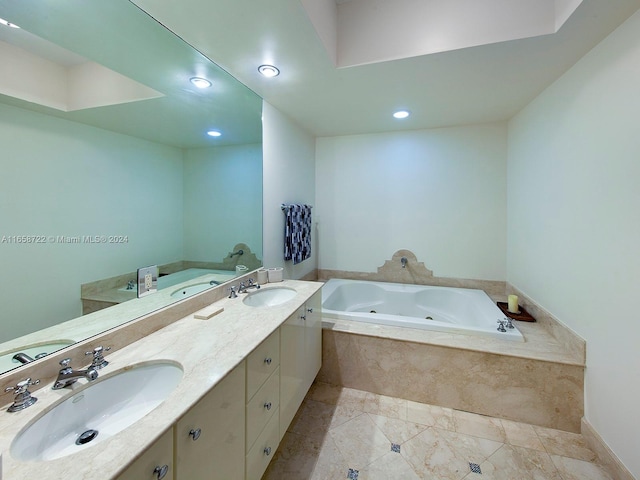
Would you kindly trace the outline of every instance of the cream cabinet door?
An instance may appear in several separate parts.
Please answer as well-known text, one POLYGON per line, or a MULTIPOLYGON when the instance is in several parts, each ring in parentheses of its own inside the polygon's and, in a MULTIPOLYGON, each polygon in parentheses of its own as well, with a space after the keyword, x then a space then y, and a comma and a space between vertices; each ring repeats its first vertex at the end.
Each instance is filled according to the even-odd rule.
POLYGON ((166 432, 119 476, 118 475, 117 480, 171 480, 175 478, 174 474, 173 451, 173 428, 166 432))
POLYGON ((186 414, 178 421, 175 427, 176 463, 176 480, 239 480, 244 479, 245 447, 245 364, 244 362, 230 373, 186 414))
POLYGON ((280 411, 280 439, 282 438, 306 395, 321 366, 322 347, 321 290, 315 294, 280 327, 280 342, 281 346, 280 359, 281 366, 280 411))
POLYGON ((280 344, 281 348, 280 355, 281 360, 280 371, 280 423, 279 430, 281 440, 287 429, 299 407, 304 395, 300 398, 304 379, 307 368, 305 364, 305 335, 304 306, 299 309, 280 326, 280 344))
POLYGON ((305 390, 305 395, 318 373, 321 367, 322 357, 322 325, 321 304, 322 300, 321 291, 317 291, 305 304, 305 347, 306 355, 305 390))

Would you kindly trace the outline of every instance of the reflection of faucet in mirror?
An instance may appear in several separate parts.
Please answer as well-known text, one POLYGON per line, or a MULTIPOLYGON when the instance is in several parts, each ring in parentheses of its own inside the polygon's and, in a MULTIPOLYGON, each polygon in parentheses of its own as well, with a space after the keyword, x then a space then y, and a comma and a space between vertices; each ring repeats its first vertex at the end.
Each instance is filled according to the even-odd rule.
POLYGON ((33 358, 27 354, 23 352, 17 352, 12 358, 17 361, 23 364, 25 364, 44 357, 47 356, 47 353, 41 353, 37 355, 33 358))
POLYGON ((132 280, 131 280, 127 282, 127 286, 126 289, 128 290, 132 290, 136 287, 136 283, 132 280))
POLYGON ((402 267, 403 269, 406 268, 407 263, 408 261, 406 257, 402 257, 401 260, 402 267))
POLYGON ((230 253, 229 257, 231 258, 237 255, 240 256, 244 254, 244 251, 241 249, 239 249, 239 250, 233 253, 230 253))

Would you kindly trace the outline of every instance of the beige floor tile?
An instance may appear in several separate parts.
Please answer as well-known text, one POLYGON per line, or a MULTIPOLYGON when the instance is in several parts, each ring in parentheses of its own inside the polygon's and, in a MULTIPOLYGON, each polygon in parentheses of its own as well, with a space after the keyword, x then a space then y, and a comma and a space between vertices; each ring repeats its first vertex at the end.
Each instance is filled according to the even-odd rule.
POLYGON ((363 414, 341 425, 330 430, 330 434, 342 455, 349 462, 349 467, 358 470, 362 469, 389 452, 391 448, 391 443, 380 429, 375 424, 368 415, 363 414))
POLYGON ((378 415, 405 420, 407 419, 407 400, 370 393, 367 393, 365 397, 364 406, 364 412, 371 413, 378 415))
POLYGON ((400 454, 394 452, 390 452, 363 469, 359 471, 358 480, 420 480, 421 477, 416 474, 409 464, 400 454))
POLYGON ((273 459, 264 475, 262 480, 305 479, 325 480, 333 478, 346 478, 348 466, 331 437, 324 438, 321 442, 313 438, 288 432, 283 439, 273 459))
POLYGON ((550 456, 546 452, 508 445, 504 445, 480 465, 483 480, 510 480, 523 479, 540 480, 563 480, 556 468, 550 456))
POLYGON ((422 478, 448 479, 459 480, 466 476, 470 471, 469 462, 480 464, 498 449, 503 444, 490 440, 456 433, 429 427, 428 429, 403 444, 401 448, 401 454, 422 478))
POLYGON ((506 420, 501 420, 506 436, 506 443, 516 446, 542 451, 546 451, 535 431, 532 425, 506 420))
POLYGON ((401 444, 425 430, 428 426, 398 419, 372 414, 367 414, 376 425, 385 435, 391 443, 401 444))
POLYGON ((334 405, 338 405, 356 410, 364 411, 365 398, 368 393, 361 391, 320 382, 315 382, 312 386, 306 398, 317 401, 334 405))
POLYGON ((596 460, 596 456, 593 451, 589 449, 584 440, 582 435, 563 431, 536 426, 533 427, 547 452, 552 455, 557 455, 591 462, 596 460))
POLYGON ((300 435, 318 436, 323 437, 327 434, 334 409, 334 406, 329 405, 305 399, 295 415, 287 430, 289 432, 300 435))
POLYGON ((413 422, 444 429, 455 431, 455 424, 453 418, 454 409, 409 401, 407 403, 407 420, 413 422))
POLYGON ((504 443, 506 439, 505 431, 500 420, 495 418, 476 414, 462 411, 454 410, 453 416, 456 432, 480 437, 504 443))
POLYGON ((562 476, 563 480, 613 480, 613 478, 602 468, 597 464, 582 460, 555 455, 551 455, 552 460, 562 476))

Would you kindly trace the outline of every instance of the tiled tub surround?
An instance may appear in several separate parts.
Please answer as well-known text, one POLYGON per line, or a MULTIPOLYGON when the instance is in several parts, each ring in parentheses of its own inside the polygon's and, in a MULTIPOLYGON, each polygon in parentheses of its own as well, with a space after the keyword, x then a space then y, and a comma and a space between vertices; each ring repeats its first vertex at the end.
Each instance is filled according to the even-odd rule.
MULTIPOLYGON (((361 323, 323 317, 323 366, 318 377, 320 381, 379 394, 478 413, 578 433, 584 408, 583 391, 585 357, 585 342, 547 314, 537 323, 516 322, 525 339, 522 343, 467 335, 361 323)), ((482 289, 496 301, 506 301, 507 286, 505 282, 441 278, 436 277, 408 250, 399 250, 375 272, 354 272, 318 270, 319 280, 336 278, 482 289), (402 257, 407 257, 406 267, 402 268, 402 257)), ((542 310, 532 308, 533 303, 524 297, 528 311, 535 315, 542 310)))
MULTIPOLYGON (((204 292, 154 314, 115 329, 88 342, 80 344, 12 373, 2 376, 2 388, 29 376, 41 379, 41 384, 32 389, 39 402, 23 411, 15 413, 0 412, 0 450, 3 454, 3 479, 39 478, 44 480, 66 478, 113 478, 165 432, 265 339, 278 328, 285 319, 303 305, 308 298, 320 288, 322 284, 287 280, 277 285, 295 289, 298 295, 282 305, 266 309, 250 307, 242 303, 242 295, 235 299, 219 298, 225 293, 222 288, 204 292), (72 365, 77 368, 87 364, 83 351, 100 344, 115 346, 107 356, 111 364, 100 372, 101 377, 131 365, 158 360, 175 361, 183 367, 184 375, 179 385, 162 404, 130 428, 101 443, 99 447, 86 449, 73 455, 44 463, 16 461, 9 453, 11 442, 23 427, 69 393, 68 389, 52 391, 51 384, 59 368, 57 362, 66 355, 73 358, 72 365), (217 306, 224 307, 224 311, 208 320, 196 320, 192 314, 218 300, 217 306), (124 346, 139 338, 135 344, 124 346)), ((3 411, 14 397, 8 395, 3 398, 3 411)))
MULTIPOLYGON (((573 432, 579 432, 583 409, 583 384, 584 366, 577 362, 560 361, 561 352, 551 352, 552 360, 539 358, 546 356, 544 351, 537 352, 531 357, 527 357, 524 350, 512 347, 518 343, 453 334, 426 332, 398 327, 384 327, 331 320, 323 324, 323 365, 318 377, 320 381, 383 395, 436 405, 573 432)), ((524 328, 525 345, 530 341, 524 328)))
POLYGON ((401 479, 405 480, 430 479, 478 480, 485 478, 500 480, 540 479, 559 480, 622 480, 627 478, 609 474, 599 463, 581 435, 507 420, 484 416, 317 382, 312 386, 262 480, 303 479, 315 480, 338 479, 378 480, 401 479))

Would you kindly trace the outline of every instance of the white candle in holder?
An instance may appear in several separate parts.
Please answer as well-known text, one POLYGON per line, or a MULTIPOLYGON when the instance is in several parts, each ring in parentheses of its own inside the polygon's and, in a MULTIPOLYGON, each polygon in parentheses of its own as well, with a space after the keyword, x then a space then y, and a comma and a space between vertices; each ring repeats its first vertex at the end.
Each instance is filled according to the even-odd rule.
POLYGON ((511 313, 519 313, 518 301, 518 297, 515 295, 509 295, 508 298, 508 311, 511 313))

